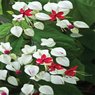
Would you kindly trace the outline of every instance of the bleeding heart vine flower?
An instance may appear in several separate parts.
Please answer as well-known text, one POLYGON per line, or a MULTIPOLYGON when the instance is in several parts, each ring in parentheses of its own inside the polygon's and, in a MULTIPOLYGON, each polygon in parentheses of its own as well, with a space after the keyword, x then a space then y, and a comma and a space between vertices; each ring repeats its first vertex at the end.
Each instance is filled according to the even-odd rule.
POLYGON ((42 41, 41 46, 44 46, 51 47, 55 46, 56 43, 55 42, 52 38, 45 39, 43 38, 40 40, 42 41))
POLYGON ((12 48, 9 42, 5 43, 1 42, 0 47, 0 51, 5 54, 9 54, 11 52, 12 48))
POLYGON ((9 95, 9 91, 7 87, 0 87, 0 95, 9 95))

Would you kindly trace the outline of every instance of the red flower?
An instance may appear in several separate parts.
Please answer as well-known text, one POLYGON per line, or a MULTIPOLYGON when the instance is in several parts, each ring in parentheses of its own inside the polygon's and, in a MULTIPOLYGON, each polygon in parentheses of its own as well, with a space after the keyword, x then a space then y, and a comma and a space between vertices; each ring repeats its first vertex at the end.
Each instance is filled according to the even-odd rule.
POLYGON ((47 63, 45 64, 49 64, 54 60, 50 57, 46 57, 46 56, 47 55, 43 54, 40 59, 39 57, 36 61, 36 63, 40 64, 47 63))
POLYGON ((53 62, 50 67, 49 65, 48 68, 49 66, 49 71, 54 71, 57 70, 55 69, 60 70, 64 68, 60 65, 53 62))
POLYGON ((70 76, 75 76, 76 72, 76 70, 78 67, 79 66, 75 66, 65 71, 65 75, 70 76))
POLYGON ((32 16, 31 12, 33 11, 30 9, 24 10, 22 7, 20 10, 21 15, 22 13, 24 17, 25 16, 32 16))
POLYGON ((49 20, 53 21, 57 19, 55 18, 63 19, 64 19, 64 18, 63 14, 65 13, 61 12, 56 13, 56 11, 52 10, 52 13, 50 15, 51 19, 49 20))
POLYGON ((16 73, 18 75, 22 73, 22 71, 20 70, 16 70, 15 74, 16 73))

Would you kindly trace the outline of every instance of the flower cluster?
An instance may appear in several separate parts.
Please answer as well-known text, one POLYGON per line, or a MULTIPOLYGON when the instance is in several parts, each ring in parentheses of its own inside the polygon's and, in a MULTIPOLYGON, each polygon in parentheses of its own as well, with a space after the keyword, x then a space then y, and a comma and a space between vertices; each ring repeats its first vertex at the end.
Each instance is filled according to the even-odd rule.
MULTIPOLYGON (((79 79, 76 75, 78 66, 76 65, 72 67, 70 67, 70 61, 68 57, 68 55, 63 45, 57 47, 55 39, 54 39, 50 37, 48 38, 41 38, 40 42, 40 49, 35 43, 25 43, 23 47, 19 48, 21 49, 19 54, 18 55, 13 52, 12 41, 10 44, 10 41, 6 42, 1 42, 0 45, 0 64, 4 64, 3 65, 2 69, 0 69, 0 81, 2 81, 9 85, 7 86, 0 87, 0 95, 10 95, 10 90, 8 87, 12 86, 14 90, 15 87, 20 87, 21 93, 21 95, 54 95, 54 92, 52 87, 48 85, 43 85, 38 81, 45 81, 53 84, 62 85, 66 83, 75 84, 79 81, 79 79)), ((19 14, 13 14, 13 19, 12 24, 14 25, 10 30, 11 34, 15 36, 17 36, 13 38, 20 39, 18 38, 22 36, 22 38, 26 37, 27 39, 28 37, 32 39, 35 34, 35 30, 34 32, 35 27, 37 29, 44 30, 45 26, 44 21, 48 21, 55 24, 56 27, 60 27, 62 31, 69 30, 72 37, 78 37, 82 36, 79 32, 79 28, 89 28, 89 27, 85 22, 79 21, 70 22, 67 18, 67 15, 73 7, 72 3, 70 1, 66 0, 62 1, 59 1, 58 3, 53 3, 49 2, 46 4, 42 6, 41 2, 36 1, 30 2, 27 4, 24 2, 15 2, 15 4, 11 7, 19 14), (22 23, 26 25, 23 27, 22 23)))
MULTIPOLYGON (((54 84, 64 84, 65 82, 73 84, 77 84, 75 83, 80 79, 75 76, 76 75, 76 71, 78 66, 73 67, 69 69, 67 68, 70 66, 70 62, 68 58, 66 56, 66 51, 64 48, 60 47, 53 47, 56 45, 55 41, 51 38, 48 39, 41 39, 41 45, 44 46, 50 47, 50 49, 37 49, 37 47, 35 46, 25 45, 24 48, 21 49, 22 53, 21 56, 18 56, 14 54, 11 52, 12 48, 9 42, 5 43, 1 43, 0 47, 0 51, 2 52, 0 56, 0 62, 3 64, 5 64, 5 69, 1 70, 0 71, 0 80, 6 81, 6 79, 8 83, 14 86, 19 86, 21 81, 19 77, 20 74, 20 76, 23 75, 25 73, 28 78, 27 83, 24 84, 22 88, 21 89, 22 93, 26 95, 35 95, 32 93, 39 92, 40 94, 41 95, 54 95, 53 89, 50 86, 46 85, 42 85, 38 84, 39 90, 39 91, 36 90, 35 88, 35 84, 28 83, 30 81, 35 81, 36 85, 38 81, 42 80, 53 83, 54 84), (11 73, 9 72, 13 72, 14 76, 9 74, 11 73), (45 43, 46 42, 48 43, 45 43)), ((0 93, 6 93, 4 94, 0 94, 3 95, 9 95, 9 92, 7 88, 5 87, 1 87, 0 93)))
POLYGON ((67 29, 71 31, 71 32, 70 36, 73 37, 80 37, 83 35, 79 33, 79 28, 89 28, 89 27, 85 22, 81 21, 76 21, 70 22, 68 19, 67 15, 73 7, 72 3, 70 1, 66 0, 67 1, 60 1, 57 3, 53 3, 49 2, 43 6, 42 5, 40 2, 36 1, 30 2, 27 4, 23 2, 17 2, 11 7, 15 10, 19 12, 19 14, 17 15, 13 14, 13 20, 16 21, 21 22, 19 21, 25 20, 32 25, 32 29, 27 27, 27 29, 23 29, 21 26, 15 25, 11 29, 11 33, 16 36, 19 37, 20 37, 24 30, 24 33, 28 36, 34 36, 34 32, 33 28, 38 28, 36 29, 44 30, 45 25, 44 24, 43 22, 45 21, 49 21, 51 22, 55 21, 56 22, 56 26, 60 27, 63 31, 67 29), (42 11, 44 10, 45 12, 42 11))

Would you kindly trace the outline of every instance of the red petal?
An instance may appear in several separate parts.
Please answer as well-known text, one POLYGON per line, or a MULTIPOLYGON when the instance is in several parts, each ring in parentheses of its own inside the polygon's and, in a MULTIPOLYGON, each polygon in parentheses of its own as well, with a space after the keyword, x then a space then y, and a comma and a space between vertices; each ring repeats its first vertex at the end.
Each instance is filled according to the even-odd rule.
POLYGON ((58 17, 60 19, 64 19, 63 13, 64 14, 63 12, 58 12, 60 13, 57 13, 56 17, 58 17))
POLYGON ((29 9, 27 10, 26 10, 24 14, 27 16, 32 16, 31 12, 33 11, 29 9))
POLYGON ((24 12, 24 11, 21 7, 20 12, 22 15, 24 12))
POLYGON ((42 60, 46 59, 46 55, 44 53, 41 57, 42 60))
POLYGON ((79 67, 77 66, 76 66, 72 68, 66 71, 65 70, 65 75, 71 76, 75 76, 76 72, 76 69, 79 67))
POLYGON ((43 61, 46 63, 50 63, 54 60, 50 57, 47 58, 43 61))
POLYGON ((36 63, 41 64, 43 63, 43 60, 42 59, 38 59, 37 58, 36 63))

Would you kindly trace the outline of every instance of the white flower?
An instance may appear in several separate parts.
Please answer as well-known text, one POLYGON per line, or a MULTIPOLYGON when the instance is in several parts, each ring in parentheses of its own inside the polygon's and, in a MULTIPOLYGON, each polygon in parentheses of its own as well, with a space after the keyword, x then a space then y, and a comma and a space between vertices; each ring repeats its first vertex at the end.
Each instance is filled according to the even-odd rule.
POLYGON ((2 54, 1 56, 0 54, 0 62, 4 63, 5 64, 10 64, 11 62, 11 57, 10 56, 6 54, 2 54))
POLYGON ((71 32, 70 36, 73 37, 79 37, 83 36, 83 35, 79 33, 79 29, 75 27, 76 28, 71 29, 72 34, 71 32))
POLYGON ((18 84, 17 79, 13 76, 9 76, 7 80, 9 84, 10 83, 11 85, 18 86, 18 84))
POLYGON ((51 77, 49 73, 44 71, 41 71, 37 76, 38 78, 42 80, 49 81, 51 80, 51 77))
POLYGON ((22 50, 23 53, 26 54, 34 54, 32 53, 36 52, 36 48, 38 47, 34 46, 25 45, 23 49, 22 50))
POLYGON ((18 58, 18 60, 19 64, 24 65, 31 63, 33 59, 32 60, 32 55, 27 55, 23 54, 22 56, 18 58))
POLYGON ((44 30, 44 24, 41 22, 35 22, 34 25, 35 28, 42 30, 44 30))
POLYGON ((15 62, 10 63, 12 64, 6 65, 6 68, 11 71, 16 71, 20 70, 20 66, 21 68, 20 64, 20 62, 19 64, 16 60, 15 62))
POLYGON ((25 65, 25 70, 24 70, 26 74, 27 74, 32 77, 36 76, 39 71, 39 67, 34 65, 27 65, 26 67, 25 65))
POLYGON ((42 4, 41 3, 37 1, 32 1, 34 2, 29 2, 28 7, 29 8, 33 10, 38 10, 38 11, 42 10, 42 4))
POLYGON ((15 26, 10 29, 12 30, 10 30, 13 35, 17 37, 20 37, 23 31, 23 29, 19 26, 15 26))
POLYGON ((59 26, 59 27, 65 29, 63 28, 67 28, 67 26, 71 24, 67 19, 61 20, 61 22, 58 18, 57 21, 56 25, 59 26))
POLYGON ((79 21, 75 21, 74 24, 75 27, 80 28, 89 28, 89 27, 85 22, 79 21))
POLYGON ((55 46, 56 43, 55 42, 52 38, 45 39, 43 38, 40 40, 42 41, 41 45, 44 46, 51 47, 55 46))
POLYGON ((63 9, 73 9, 73 5, 70 1, 66 0, 64 1, 60 1, 58 2, 58 6, 63 9))
POLYGON ((4 87, 0 87, 0 95, 9 95, 9 91, 8 88, 4 87))
POLYGON ((53 89, 49 86, 47 85, 43 85, 45 86, 40 86, 39 90, 40 92, 41 94, 42 92, 42 95, 45 95, 43 94, 47 95, 54 95, 53 89))
POLYGON ((31 94, 32 95, 34 92, 34 85, 30 84, 24 84, 22 88, 21 89, 22 92, 26 95, 30 95, 31 94))
POLYGON ((15 2, 15 4, 11 7, 15 10, 20 11, 20 9, 24 9, 24 10, 28 9, 28 7, 26 3, 24 2, 15 2))
POLYGON ((57 75, 51 75, 51 82, 54 84, 64 84, 64 81, 62 77, 57 75))
POLYGON ((23 18, 23 14, 17 15, 13 14, 15 15, 11 15, 15 18, 12 19, 15 21, 19 21, 19 22, 26 19, 23 18))
POLYGON ((57 63, 63 66, 68 67, 70 64, 70 62, 68 58, 66 57, 57 57, 56 60, 57 63))
POLYGON ((38 58, 42 58, 40 57, 44 54, 48 57, 50 57, 49 50, 42 50, 38 49, 38 51, 33 54, 33 57, 37 59, 38 58))
POLYGON ((58 4, 56 3, 52 3, 48 2, 48 3, 44 5, 44 10, 48 12, 52 12, 52 10, 57 11, 58 9, 58 4))
POLYGON ((34 36, 34 30, 30 28, 28 28, 24 30, 24 33, 28 36, 34 36))
POLYGON ((12 48, 9 42, 4 43, 2 42, 1 41, 0 50, 1 52, 5 54, 9 53, 12 49, 12 48))
POLYGON ((62 78, 64 79, 63 80, 68 83, 75 84, 77 84, 77 81, 79 81, 79 78, 78 78, 74 76, 75 77, 66 76, 62 78))
POLYGON ((58 47, 53 49, 52 48, 51 53, 53 56, 62 57, 66 56, 66 50, 64 48, 58 47))
POLYGON ((40 13, 42 12, 38 13, 35 15, 36 19, 44 21, 45 20, 50 20, 50 16, 44 13, 40 13))
POLYGON ((7 75, 8 71, 6 70, 0 70, 0 80, 6 80, 7 75))

